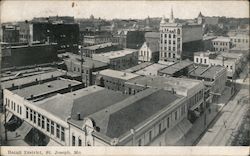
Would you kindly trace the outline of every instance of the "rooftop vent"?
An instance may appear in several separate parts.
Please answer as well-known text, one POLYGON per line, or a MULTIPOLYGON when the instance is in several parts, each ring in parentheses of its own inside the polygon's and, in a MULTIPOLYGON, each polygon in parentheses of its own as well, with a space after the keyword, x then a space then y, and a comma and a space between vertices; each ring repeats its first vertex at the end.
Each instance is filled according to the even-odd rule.
POLYGON ((81 113, 79 111, 77 114, 77 119, 80 120, 81 120, 81 113))
POLYGON ((53 86, 50 84, 46 85, 50 88, 53 86))

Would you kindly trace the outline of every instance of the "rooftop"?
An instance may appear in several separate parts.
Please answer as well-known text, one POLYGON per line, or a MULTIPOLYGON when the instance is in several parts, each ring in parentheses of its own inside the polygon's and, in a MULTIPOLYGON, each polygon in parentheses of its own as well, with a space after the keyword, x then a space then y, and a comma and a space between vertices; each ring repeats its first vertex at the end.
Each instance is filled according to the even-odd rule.
POLYGON ((109 42, 111 43, 105 43, 91 46, 85 47, 83 47, 83 49, 94 50, 100 49, 113 46, 118 45, 119 44, 113 43, 109 42))
POLYGON ((152 64, 142 69, 137 71, 136 74, 143 75, 151 75, 156 76, 158 72, 158 70, 162 69, 168 66, 166 65, 155 63, 153 64, 152 64))
POLYGON ((145 34, 145 38, 159 38, 160 40, 160 32, 146 32, 145 34))
POLYGON ((164 77, 160 76, 142 76, 128 81, 126 84, 137 85, 148 87, 159 88, 163 88, 167 90, 171 90, 172 89, 176 90, 177 94, 182 95, 186 95, 186 92, 190 89, 191 89, 197 85, 201 84, 202 82, 203 81, 190 79, 184 78, 164 77))
POLYGON ((206 78, 213 79, 214 79, 215 75, 216 77, 218 73, 224 70, 225 70, 225 68, 221 66, 207 66, 199 65, 196 67, 195 68, 192 72, 188 73, 192 76, 198 77, 205 78, 206 81, 206 78))
POLYGON ((230 38, 228 37, 218 36, 220 37, 216 37, 218 38, 211 40, 213 41, 226 42, 230 42, 230 38))
POLYGON ((12 90, 13 93, 18 95, 24 98, 29 98, 33 95, 34 96, 42 95, 48 93, 54 92, 65 88, 68 88, 69 85, 74 86, 80 84, 80 82, 66 79, 59 78, 61 79, 58 79, 34 85, 18 89, 12 90))
MULTIPOLYGON (((88 67, 93 68, 91 67, 99 68, 105 66, 109 65, 108 64, 100 61, 98 61, 88 57, 83 57, 83 61, 84 60, 82 64, 84 67, 88 67)), ((76 54, 70 53, 67 53, 63 54, 59 54, 58 56, 63 59, 65 60, 63 61, 69 61, 73 63, 78 64, 80 65, 81 63, 81 56, 76 54)))
POLYGON ((57 77, 65 75, 66 73, 65 71, 55 70, 51 70, 53 71, 44 72, 40 72, 32 73, 35 75, 22 75, 26 77, 21 77, 13 78, 13 77, 10 79, 2 79, 1 77, 1 87, 4 88, 11 88, 13 84, 16 86, 21 86, 19 85, 27 84, 33 82, 35 82, 37 80, 43 80, 48 79, 52 77, 57 77))
POLYGON ((120 71, 109 69, 105 69, 107 70, 103 70, 98 73, 101 75, 107 76, 111 77, 125 80, 129 80, 137 77, 140 76, 140 75, 132 73, 120 71))
POLYGON ((152 65, 154 63, 148 62, 144 62, 142 63, 141 63, 128 69, 124 70, 125 72, 129 72, 133 73, 139 70, 143 69, 148 66, 152 65))
POLYGON ((142 124, 155 115, 163 109, 166 108, 175 101, 181 97, 168 91, 156 89, 148 89, 129 97, 122 101, 110 106, 103 109, 89 116, 90 118, 94 120, 96 124, 100 129, 100 133, 104 134, 112 138, 117 138, 121 136, 127 132, 130 132, 130 129, 134 128, 142 124))
POLYGON ((192 65, 193 63, 193 62, 186 60, 182 61, 181 61, 171 65, 159 71, 160 72, 162 73, 171 75, 183 69, 192 65))
POLYGON ((97 54, 93 54, 93 56, 96 55, 96 56, 100 56, 112 59, 112 58, 116 58, 126 56, 126 55, 134 53, 138 51, 139 50, 133 49, 124 49, 122 50, 114 51, 103 53, 97 54))

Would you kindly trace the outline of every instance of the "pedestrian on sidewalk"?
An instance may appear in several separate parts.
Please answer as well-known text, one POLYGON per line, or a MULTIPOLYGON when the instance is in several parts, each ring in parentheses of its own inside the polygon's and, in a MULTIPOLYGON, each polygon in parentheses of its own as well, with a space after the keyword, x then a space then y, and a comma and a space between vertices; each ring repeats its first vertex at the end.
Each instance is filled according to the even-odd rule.
POLYGON ((226 125, 227 121, 225 120, 223 120, 224 126, 226 129, 226 125))

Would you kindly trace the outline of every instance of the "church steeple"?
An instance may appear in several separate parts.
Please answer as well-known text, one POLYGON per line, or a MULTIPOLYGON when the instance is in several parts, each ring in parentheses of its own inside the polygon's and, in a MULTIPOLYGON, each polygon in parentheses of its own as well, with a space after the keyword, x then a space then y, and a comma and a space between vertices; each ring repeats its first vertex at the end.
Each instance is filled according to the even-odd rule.
POLYGON ((173 13, 173 9, 171 7, 171 14, 169 19, 169 23, 175 23, 175 19, 173 13))

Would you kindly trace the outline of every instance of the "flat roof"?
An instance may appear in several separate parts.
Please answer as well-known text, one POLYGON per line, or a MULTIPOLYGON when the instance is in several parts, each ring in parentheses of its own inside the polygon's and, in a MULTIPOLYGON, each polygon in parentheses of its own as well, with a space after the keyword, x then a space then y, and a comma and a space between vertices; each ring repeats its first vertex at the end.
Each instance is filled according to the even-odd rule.
POLYGON ((156 76, 158 73, 158 71, 168 66, 166 65, 155 63, 153 64, 152 64, 142 69, 137 71, 136 74, 143 75, 151 75, 156 76))
MULTIPOLYGON (((91 58, 87 57, 83 57, 83 61, 84 60, 82 64, 83 66, 92 68, 94 66, 96 68, 105 67, 103 66, 108 66, 108 64, 97 60, 95 60, 91 58)), ((71 61, 72 63, 79 64, 80 66, 81 62, 81 56, 76 54, 70 53, 66 52, 68 53, 63 54, 59 54, 59 57, 67 56, 69 58, 63 58, 65 62, 66 61, 71 61)))
POLYGON ((154 64, 150 62, 144 62, 142 63, 141 63, 128 69, 124 70, 125 72, 129 72, 133 73, 139 70, 143 69, 148 66, 154 64))
POLYGON ((40 72, 36 74, 31 76, 23 77, 15 79, 6 80, 1 82, 1 87, 4 88, 8 88, 12 87, 12 84, 16 85, 14 86, 19 86, 25 84, 32 83, 30 82, 35 82, 37 80, 43 80, 51 78, 53 75, 53 77, 57 77, 61 76, 66 75, 66 72, 65 71, 57 70, 53 70, 55 71, 50 71, 42 73, 40 73, 40 72))
POLYGON ((140 76, 140 75, 132 73, 120 71, 110 69, 107 69, 100 71, 99 74, 102 75, 111 77, 125 80, 129 80, 140 76))
MULTIPOLYGON (((91 94, 95 94, 97 92, 106 90, 107 89, 94 85, 92 86, 74 91, 73 92, 69 92, 65 94, 58 94, 52 97, 40 101, 34 102, 34 104, 43 109, 61 118, 61 119, 66 121, 67 118, 72 115, 72 109, 74 104, 74 100, 87 96, 91 94)), ((80 110, 78 111, 82 111, 84 110, 80 110)), ((87 111, 86 109, 85 111, 87 111)), ((90 105, 89 106, 90 108, 90 105)))
POLYGON ((82 48, 84 49, 93 50, 100 49, 113 46, 117 45, 119 44, 115 43, 109 42, 110 43, 105 43, 91 46, 85 47, 82 48))
POLYGON ((12 90, 13 93, 18 95, 24 98, 29 98, 32 96, 30 95, 36 96, 47 93, 63 89, 68 87, 69 85, 74 86, 80 84, 80 82, 66 79, 59 78, 61 79, 58 79, 50 81, 43 83, 30 86, 18 89, 12 90))
POLYGON ((133 49, 125 49, 121 50, 108 52, 98 54, 94 54, 92 55, 100 56, 108 58, 112 59, 110 58, 116 58, 128 55, 129 54, 131 54, 138 51, 139 50, 133 49))
POLYGON ((170 75, 175 73, 193 64, 193 62, 189 61, 179 61, 181 62, 173 63, 175 64, 169 66, 165 68, 160 70, 159 72, 167 74, 171 74, 170 75))
POLYGON ((224 67, 220 66, 210 66, 198 65, 193 71, 189 73, 191 76, 195 76, 199 77, 212 79, 220 72, 225 69, 224 67))
POLYGON ((176 90, 182 91, 186 91, 202 83, 202 81, 198 80, 189 79, 185 78, 164 77, 160 76, 142 76, 128 81, 127 84, 137 85, 146 86, 157 88, 164 88, 168 90, 173 88, 176 90))
POLYGON ((228 37, 224 37, 221 36, 217 37, 218 38, 211 40, 213 41, 217 41, 226 42, 230 42, 230 38, 228 37))

